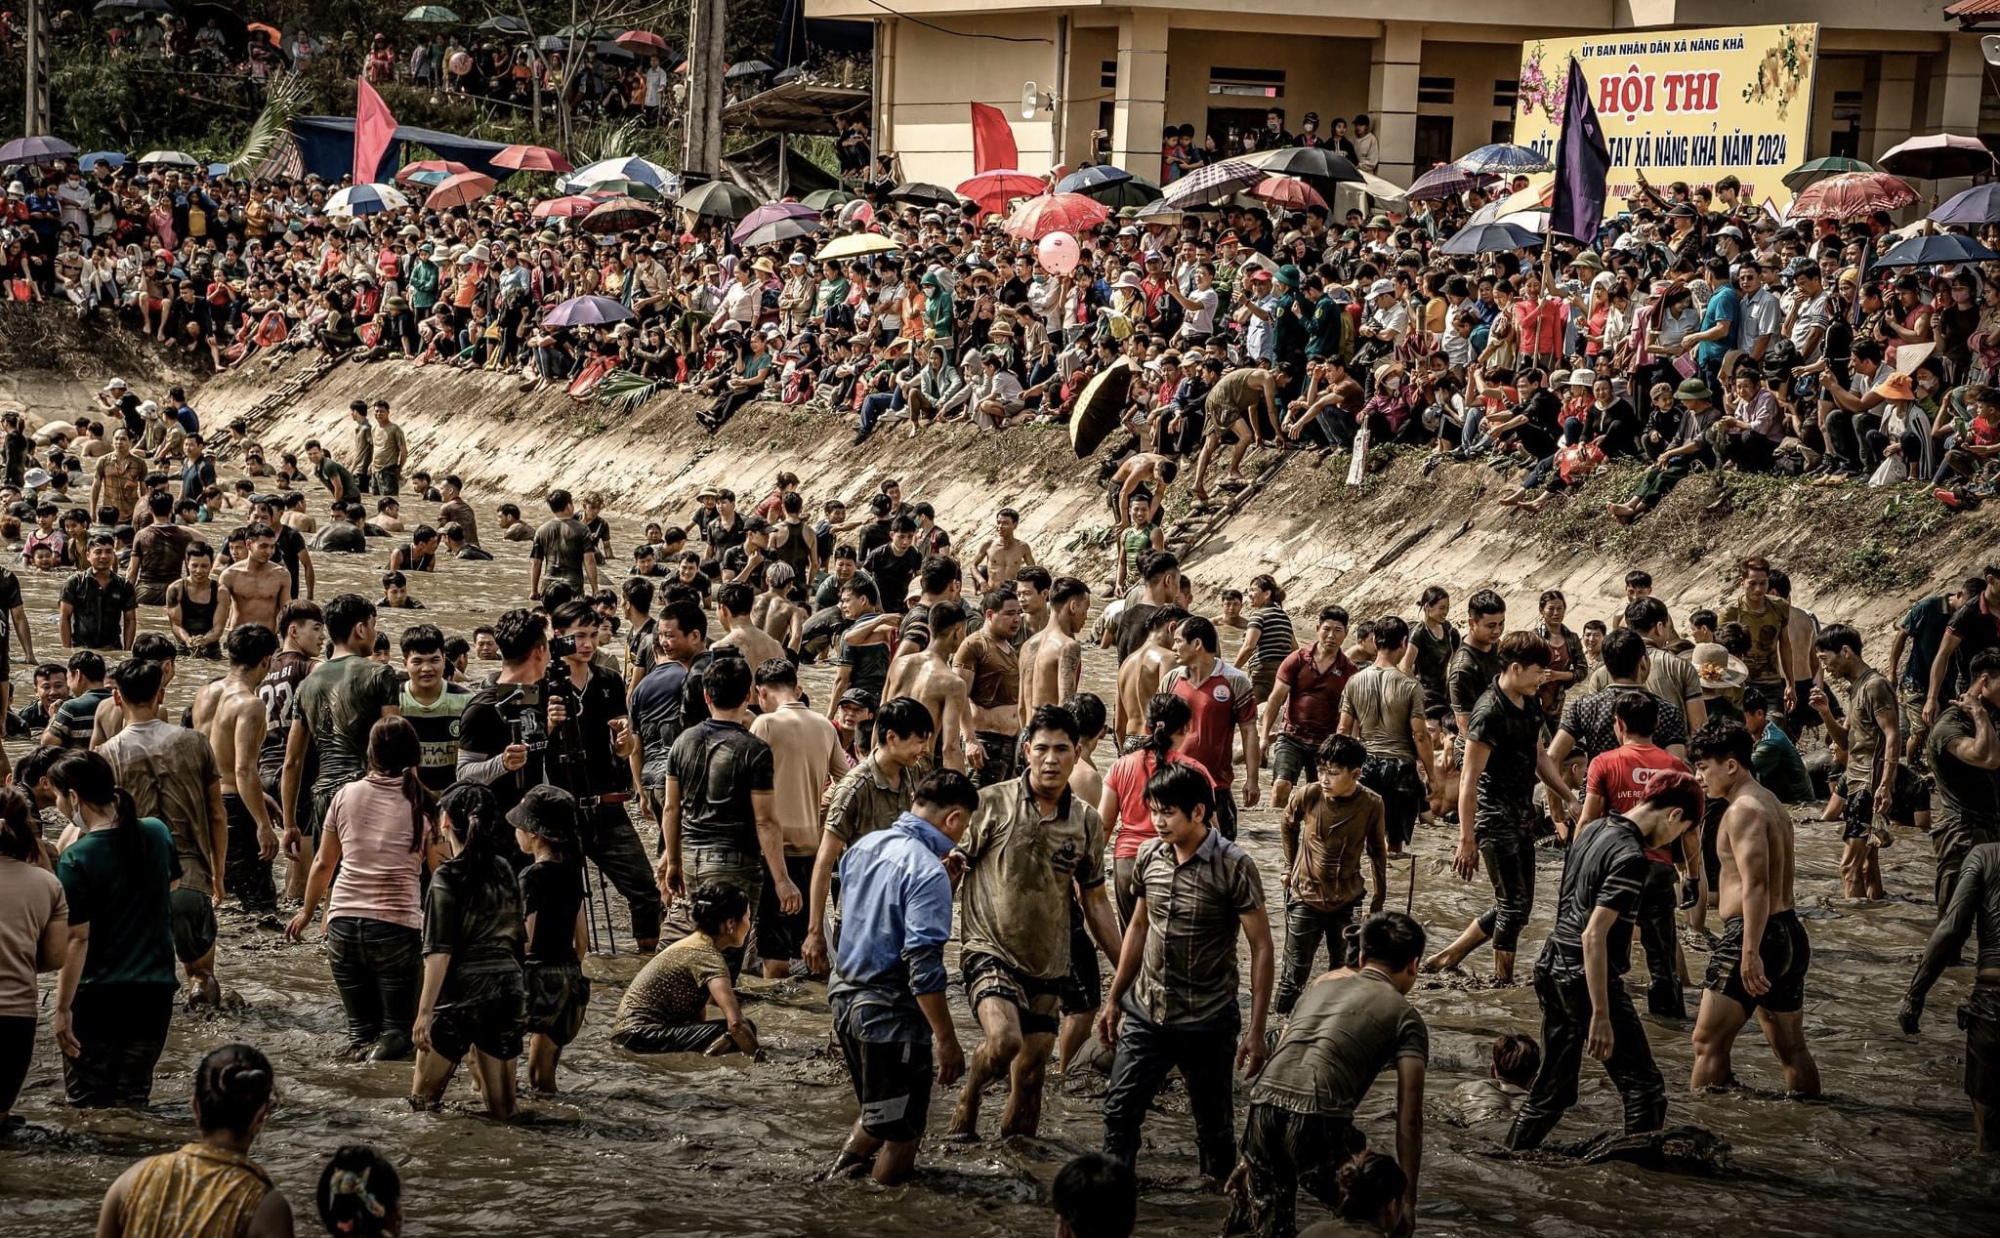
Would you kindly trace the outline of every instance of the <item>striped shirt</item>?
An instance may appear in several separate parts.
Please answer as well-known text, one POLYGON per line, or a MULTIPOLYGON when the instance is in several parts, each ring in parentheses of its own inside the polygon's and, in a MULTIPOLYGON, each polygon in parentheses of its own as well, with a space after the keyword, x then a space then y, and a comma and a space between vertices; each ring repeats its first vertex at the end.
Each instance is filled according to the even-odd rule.
POLYGON ((1177 1025, 1214 1019, 1235 1010, 1238 992, 1237 940, 1240 916, 1263 909, 1264 895, 1259 871, 1246 852, 1211 828, 1190 860, 1179 863, 1173 845, 1162 837, 1148 842, 1137 855, 1133 880, 1147 909, 1148 924, 1141 970, 1131 995, 1145 1018, 1158 1025, 1177 1025))
POLYGON ((1256 670, 1268 665, 1275 670, 1296 649, 1296 637, 1291 619, 1283 607, 1274 605, 1256 609, 1247 616, 1247 624, 1259 630, 1259 638, 1248 669, 1256 670))

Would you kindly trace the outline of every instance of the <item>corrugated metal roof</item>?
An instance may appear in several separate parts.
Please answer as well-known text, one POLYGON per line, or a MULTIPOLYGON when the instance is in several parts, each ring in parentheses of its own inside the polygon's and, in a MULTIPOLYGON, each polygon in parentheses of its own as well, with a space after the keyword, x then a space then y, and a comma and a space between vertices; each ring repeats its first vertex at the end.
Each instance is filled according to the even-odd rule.
POLYGON ((1988 16, 2000 16, 2000 0, 1958 0, 1946 6, 1944 13, 1947 18, 1961 18, 1988 16))

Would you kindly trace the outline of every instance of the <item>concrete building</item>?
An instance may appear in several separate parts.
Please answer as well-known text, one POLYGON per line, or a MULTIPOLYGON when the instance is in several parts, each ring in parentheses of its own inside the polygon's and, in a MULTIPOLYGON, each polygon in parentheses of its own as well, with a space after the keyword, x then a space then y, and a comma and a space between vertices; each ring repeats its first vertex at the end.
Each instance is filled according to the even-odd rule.
MULTIPOLYGON (((1290 130, 1308 110, 1321 115, 1323 136, 1334 118, 1369 114, 1380 140, 1381 175, 1403 184, 1418 170, 1510 135, 1522 40, 1612 31, 1817 21, 1822 26, 1809 157, 1836 153, 1870 159, 1914 132, 2000 133, 2000 114, 1975 32, 1966 32, 1941 0, 1354 0, 824 0, 807 0, 810 16, 872 21, 876 31, 874 126, 878 151, 899 153, 905 177, 953 185, 972 173, 968 100, 999 106, 1009 118, 1025 172, 1097 157, 1157 179, 1162 126, 1192 123, 1198 134, 1263 124, 1267 107, 1282 107, 1290 130), (1032 81, 1042 104, 1032 119, 1022 118, 1024 85, 1032 81)), ((1959 0, 1964 5, 2000 7, 1994 0, 1959 0)))

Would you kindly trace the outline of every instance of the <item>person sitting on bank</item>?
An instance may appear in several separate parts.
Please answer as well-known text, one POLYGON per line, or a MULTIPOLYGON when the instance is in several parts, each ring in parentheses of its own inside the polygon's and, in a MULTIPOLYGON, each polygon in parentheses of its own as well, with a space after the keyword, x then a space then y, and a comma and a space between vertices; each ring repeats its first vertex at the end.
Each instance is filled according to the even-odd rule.
POLYGON ((739 1051, 754 1057, 759 1050, 755 1026, 743 1016, 722 951, 742 948, 751 930, 749 902, 740 887, 715 879, 698 884, 689 897, 690 912, 697 930, 654 956, 634 979, 620 1003, 612 1031, 612 1042, 631 1052, 644 1054, 700 1052, 718 1057, 739 1051), (719 1019, 704 1019, 711 1000, 724 1016, 719 1019))

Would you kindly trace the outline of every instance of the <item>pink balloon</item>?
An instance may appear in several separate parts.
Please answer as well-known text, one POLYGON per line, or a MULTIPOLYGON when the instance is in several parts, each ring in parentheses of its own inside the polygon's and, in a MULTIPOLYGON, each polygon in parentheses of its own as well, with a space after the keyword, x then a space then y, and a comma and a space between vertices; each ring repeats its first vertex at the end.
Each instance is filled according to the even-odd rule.
POLYGON ((1038 247, 1038 258, 1043 269, 1057 276, 1066 275, 1077 266, 1080 256, 1078 243, 1072 235, 1064 232, 1052 232, 1041 238, 1038 247))

